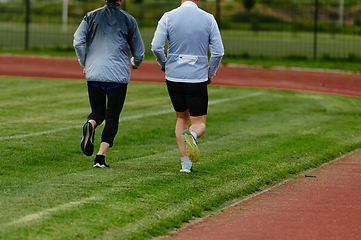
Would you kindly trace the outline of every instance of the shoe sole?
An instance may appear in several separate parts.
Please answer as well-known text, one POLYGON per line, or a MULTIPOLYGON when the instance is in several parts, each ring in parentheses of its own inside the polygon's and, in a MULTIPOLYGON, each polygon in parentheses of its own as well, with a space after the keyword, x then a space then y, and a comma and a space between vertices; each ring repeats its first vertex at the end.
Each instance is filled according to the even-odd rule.
POLYGON ((187 133, 183 133, 185 134, 182 134, 182 140, 186 143, 187 147, 187 154, 191 162, 197 162, 199 159, 199 149, 196 143, 195 143, 192 135, 187 133))
MULTIPOLYGON (((107 166, 99 164, 100 163, 96 163, 95 165, 94 163, 94 168, 106 168, 107 166)), ((109 167, 109 166, 108 165, 108 167, 109 167)))
POLYGON ((180 169, 180 172, 191 173, 192 171, 192 166, 190 170, 188 169, 182 169, 184 168, 180 169))
POLYGON ((92 137, 94 133, 93 127, 91 123, 89 122, 87 122, 83 127, 83 138, 81 142, 81 148, 83 152, 86 156, 90 156, 92 155, 94 150, 94 146, 92 142, 92 137))

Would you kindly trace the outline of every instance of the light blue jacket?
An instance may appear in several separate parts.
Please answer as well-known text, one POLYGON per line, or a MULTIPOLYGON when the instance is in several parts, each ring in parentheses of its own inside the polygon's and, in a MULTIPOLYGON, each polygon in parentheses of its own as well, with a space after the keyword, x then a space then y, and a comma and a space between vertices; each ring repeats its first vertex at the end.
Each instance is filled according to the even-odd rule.
POLYGON ((212 15, 198 8, 197 4, 190 1, 186 1, 179 7, 163 15, 159 22, 151 44, 151 49, 158 63, 161 67, 165 67, 166 73, 166 79, 170 81, 197 83, 206 81, 214 76, 220 64, 222 58, 224 54, 224 50, 220 33, 216 21, 212 15), (168 38, 168 46, 167 57, 164 52, 164 44, 168 38), (211 56, 208 63, 208 47, 210 48, 211 56))
POLYGON ((131 63, 138 68, 144 58, 144 45, 135 19, 130 15, 121 9, 119 4, 111 2, 107 2, 105 6, 91 12, 87 13, 74 35, 73 45, 75 49, 80 65, 85 67, 87 81, 118 83, 128 83, 130 80, 130 67, 131 63), (131 61, 130 54, 130 50, 134 56, 131 61), (87 49, 83 48, 85 43, 87 49))

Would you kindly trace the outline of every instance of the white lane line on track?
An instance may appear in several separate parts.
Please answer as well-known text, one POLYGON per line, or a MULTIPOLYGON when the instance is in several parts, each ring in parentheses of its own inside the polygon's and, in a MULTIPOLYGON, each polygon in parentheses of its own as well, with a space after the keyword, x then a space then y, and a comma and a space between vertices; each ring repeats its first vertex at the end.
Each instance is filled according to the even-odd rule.
MULTIPOLYGON (((56 129, 40 132, 28 134, 10 136, 0 137, 0 142, 1 140, 18 139, 42 135, 54 133, 71 129, 77 128, 81 128, 81 126, 70 126, 68 127, 56 129)), ((155 116, 170 113, 175 111, 172 109, 167 109, 169 110, 158 111, 158 112, 142 114, 131 116, 126 117, 122 117, 120 118, 120 122, 124 121, 128 121, 130 120, 144 118, 142 117, 155 116)), ((209 105, 213 105, 226 102, 238 100, 257 96, 264 94, 263 92, 256 92, 254 93, 242 96, 235 97, 233 98, 229 98, 214 100, 209 101, 209 105)))

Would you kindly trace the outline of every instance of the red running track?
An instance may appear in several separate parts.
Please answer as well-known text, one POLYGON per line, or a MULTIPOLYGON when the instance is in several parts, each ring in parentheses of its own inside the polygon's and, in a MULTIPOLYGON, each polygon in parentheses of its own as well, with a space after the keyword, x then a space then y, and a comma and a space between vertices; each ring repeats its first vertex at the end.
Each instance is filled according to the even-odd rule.
MULTIPOLYGON (((209 217, 176 232, 176 236, 162 238, 168 240, 195 239, 200 240, 204 239, 209 240, 215 239, 276 240, 290 239, 295 240, 306 240, 361 239, 361 151, 357 151, 351 154, 306 174, 308 175, 286 183, 243 201, 223 212, 209 217)), ((308 91, 329 93, 357 97, 361 97, 361 75, 356 74, 315 71, 268 69, 245 67, 228 67, 222 66, 211 84, 238 87, 270 88, 308 91)), ((6 55, 0 55, 0 76, 15 76, 70 79, 84 79, 81 68, 78 64, 76 58, 59 58, 29 57, 6 55)), ((144 62, 138 70, 132 70, 132 81, 149 82, 164 82, 164 74, 155 62, 144 62)))
MULTIPOLYGON (((242 87, 268 88, 298 90, 307 91, 330 93, 350 96, 361 97, 361 74, 339 73, 334 73, 318 71, 289 70, 269 69, 246 67, 233 67, 221 66, 218 71, 216 76, 213 80, 214 85, 242 87)), ((45 57, 27 57, 16 55, 0 55, 0 76, 19 76, 30 77, 53 78, 76 79, 84 79, 82 69, 75 58, 45 57)), ((139 69, 132 71, 132 76, 131 81, 152 82, 164 82, 164 74, 160 69, 156 62, 143 62, 139 69)))
POLYGON ((229 240, 342 240, 361 239, 361 150, 310 172, 296 180, 288 182, 244 201, 222 213, 214 215, 180 230, 175 237, 166 237, 161 240, 218 240, 222 239, 229 240))

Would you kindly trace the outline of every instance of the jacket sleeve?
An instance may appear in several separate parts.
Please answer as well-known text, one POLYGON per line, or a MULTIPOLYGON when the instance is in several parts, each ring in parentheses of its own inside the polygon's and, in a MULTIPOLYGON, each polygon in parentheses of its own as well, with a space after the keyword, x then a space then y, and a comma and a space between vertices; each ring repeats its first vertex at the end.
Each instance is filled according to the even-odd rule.
POLYGON ((131 60, 132 65, 137 68, 139 67, 143 60, 144 59, 145 49, 143 41, 138 27, 136 23, 137 22, 134 22, 133 29, 133 34, 130 43, 130 48, 133 56, 131 60))
POLYGON ((85 20, 83 20, 76 31, 74 35, 73 46, 74 48, 79 62, 82 67, 85 67, 86 55, 86 53, 84 45, 87 41, 88 24, 87 23, 85 20))
POLYGON ((214 18, 212 18, 212 25, 210 37, 209 42, 210 40, 209 49, 210 47, 211 56, 209 62, 208 77, 212 79, 215 75, 220 65, 222 58, 224 54, 224 49, 219 29, 217 24, 214 18))
POLYGON ((158 25, 151 44, 151 50, 156 59, 158 63, 161 67, 165 67, 165 66, 167 59, 164 50, 164 46, 168 36, 166 24, 166 15, 165 13, 158 23, 158 25))

